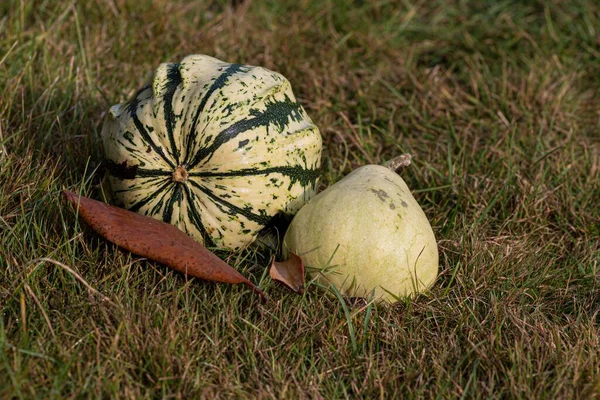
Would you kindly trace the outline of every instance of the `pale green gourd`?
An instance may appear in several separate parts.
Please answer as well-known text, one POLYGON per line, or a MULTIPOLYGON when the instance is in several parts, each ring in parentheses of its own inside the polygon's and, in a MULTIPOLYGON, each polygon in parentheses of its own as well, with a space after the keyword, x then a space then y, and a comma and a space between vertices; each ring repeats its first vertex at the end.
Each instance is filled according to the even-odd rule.
POLYGON ((435 280, 438 272, 438 250, 434 234, 427 218, 402 178, 388 167, 377 165, 368 165, 357 169, 335 184, 320 193, 299 211, 292 221, 284 237, 284 253, 291 251, 301 256, 312 277, 322 284, 331 284, 346 295, 368 297, 373 293, 376 299, 393 302, 404 296, 415 294, 429 288, 435 280))

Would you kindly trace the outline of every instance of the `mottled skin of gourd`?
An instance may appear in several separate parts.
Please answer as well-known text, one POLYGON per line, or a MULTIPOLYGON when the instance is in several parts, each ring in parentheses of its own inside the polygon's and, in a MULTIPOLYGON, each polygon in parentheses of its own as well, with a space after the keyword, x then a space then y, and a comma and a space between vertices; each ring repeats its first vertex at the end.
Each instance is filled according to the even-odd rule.
POLYGON ((280 74, 260 67, 227 63, 205 55, 189 55, 178 63, 167 63, 159 65, 151 82, 140 89, 128 102, 111 107, 105 121, 101 135, 107 169, 107 179, 115 204, 174 225, 204 245, 228 249, 237 249, 248 245, 255 240, 259 232, 278 214, 292 215, 314 195, 320 173, 322 140, 318 129, 294 95, 289 81, 280 74))
POLYGON ((394 302, 400 297, 420 292, 431 286, 436 278, 438 270, 438 251, 435 237, 428 219, 400 176, 386 167, 375 165, 369 165, 357 169, 340 181, 319 194, 300 210, 292 222, 284 238, 284 252, 291 251, 301 256, 306 266, 319 269, 311 274, 322 284, 332 284, 345 294, 352 296, 369 297, 372 290, 376 299, 394 302))

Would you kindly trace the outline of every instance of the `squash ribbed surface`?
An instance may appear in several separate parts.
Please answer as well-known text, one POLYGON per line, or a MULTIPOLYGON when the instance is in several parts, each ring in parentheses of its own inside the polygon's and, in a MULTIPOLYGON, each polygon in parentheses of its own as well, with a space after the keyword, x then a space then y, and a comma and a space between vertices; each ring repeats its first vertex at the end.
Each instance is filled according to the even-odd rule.
POLYGON ((206 245, 232 249, 242 247, 252 242, 260 231, 278 212, 293 214, 314 195, 319 174, 322 143, 320 133, 292 93, 290 84, 282 75, 260 67, 226 63, 207 56, 196 55, 186 57, 179 63, 162 64, 156 71, 152 84, 142 87, 128 103, 112 106, 101 131, 110 185, 115 202, 131 210, 171 223, 206 245))

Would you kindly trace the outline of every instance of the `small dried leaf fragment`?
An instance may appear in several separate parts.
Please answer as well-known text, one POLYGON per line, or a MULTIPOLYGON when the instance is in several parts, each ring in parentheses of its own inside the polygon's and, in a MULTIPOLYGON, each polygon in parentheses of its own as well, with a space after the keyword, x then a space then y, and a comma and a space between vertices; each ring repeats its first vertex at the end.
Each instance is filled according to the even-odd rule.
POLYGON ((274 257, 271 264, 270 273, 271 278, 280 282, 281 282, 297 293, 302 294, 304 291, 305 278, 304 277, 304 267, 302 259, 297 255, 291 252, 290 253, 290 259, 280 262, 276 262, 274 257))
POLYGON ((197 278, 218 282, 236 284, 242 283, 247 285, 266 300, 264 293, 237 271, 203 246, 175 227, 161 221, 69 192, 64 190, 64 196, 73 206, 85 222, 99 234, 111 242, 135 254, 161 263, 175 270, 197 278))

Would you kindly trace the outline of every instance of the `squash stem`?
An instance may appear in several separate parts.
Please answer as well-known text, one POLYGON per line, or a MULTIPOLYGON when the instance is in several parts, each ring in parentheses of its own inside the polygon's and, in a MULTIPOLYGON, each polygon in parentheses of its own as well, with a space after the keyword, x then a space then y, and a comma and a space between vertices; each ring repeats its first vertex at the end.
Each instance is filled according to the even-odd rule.
POLYGON ((178 182, 180 183, 185 182, 188 178, 188 173, 185 167, 181 165, 178 165, 172 174, 172 179, 174 182, 178 182))
POLYGON ((384 166, 397 173, 399 169, 409 166, 411 163, 412 156, 408 153, 405 153, 390 160, 384 163, 384 166))

